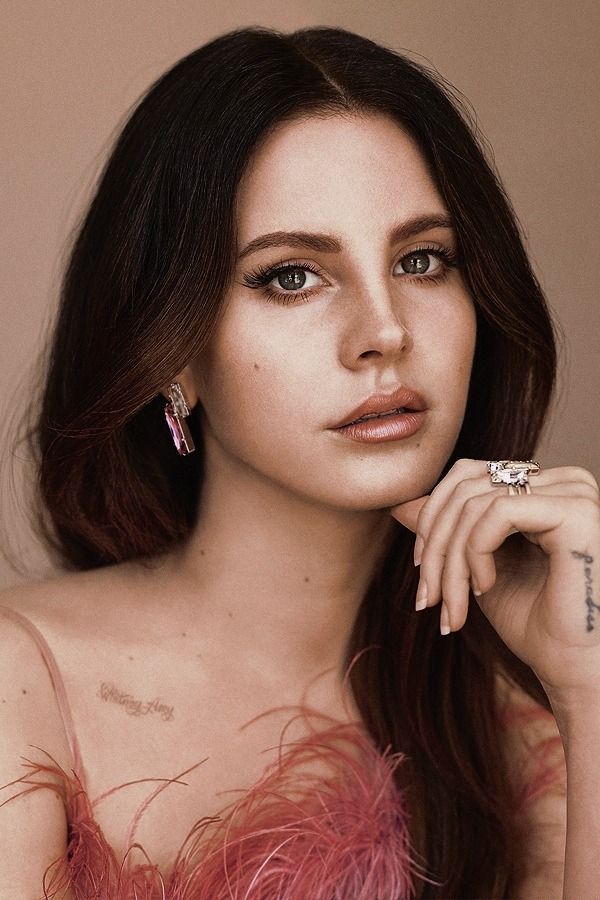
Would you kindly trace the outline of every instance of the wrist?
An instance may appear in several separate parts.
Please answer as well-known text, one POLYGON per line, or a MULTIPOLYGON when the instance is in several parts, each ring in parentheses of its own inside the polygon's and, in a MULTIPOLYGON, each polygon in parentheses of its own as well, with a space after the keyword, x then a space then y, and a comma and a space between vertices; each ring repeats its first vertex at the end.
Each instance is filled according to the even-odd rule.
POLYGON ((550 689, 544 686, 546 694, 549 700, 563 743, 566 752, 570 743, 588 740, 595 734, 600 742, 600 690, 596 689, 569 691, 550 689))

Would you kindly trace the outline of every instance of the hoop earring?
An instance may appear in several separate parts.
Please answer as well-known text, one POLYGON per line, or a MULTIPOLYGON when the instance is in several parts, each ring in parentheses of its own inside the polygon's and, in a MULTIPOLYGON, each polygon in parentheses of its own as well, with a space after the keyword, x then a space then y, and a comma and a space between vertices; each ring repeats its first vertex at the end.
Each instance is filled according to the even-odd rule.
POLYGON ((179 455, 188 455, 195 450, 194 442, 185 419, 190 413, 190 409, 186 402, 180 383, 176 382, 169 385, 168 392, 169 400, 164 409, 165 417, 175 446, 179 455))

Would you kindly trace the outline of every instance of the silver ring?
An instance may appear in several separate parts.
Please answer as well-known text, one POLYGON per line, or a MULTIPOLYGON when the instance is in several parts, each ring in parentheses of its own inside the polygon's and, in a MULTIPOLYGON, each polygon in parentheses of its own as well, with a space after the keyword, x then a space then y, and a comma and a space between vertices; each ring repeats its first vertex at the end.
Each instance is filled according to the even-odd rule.
POLYGON ((524 484, 508 484, 507 489, 509 495, 527 494, 531 494, 532 492, 529 482, 525 482, 524 484))
POLYGON ((532 460, 501 460, 486 462, 487 470, 490 476, 490 482, 494 485, 508 485, 508 494, 512 495, 523 494, 531 494, 531 488, 529 482, 529 476, 539 474, 540 470, 539 464, 532 460))

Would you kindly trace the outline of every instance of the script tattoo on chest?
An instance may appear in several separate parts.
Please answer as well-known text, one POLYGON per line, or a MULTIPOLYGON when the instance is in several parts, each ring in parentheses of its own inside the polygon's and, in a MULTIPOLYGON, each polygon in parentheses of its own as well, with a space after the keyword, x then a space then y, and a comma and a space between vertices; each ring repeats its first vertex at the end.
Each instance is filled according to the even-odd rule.
POLYGON ((596 615, 595 610, 600 610, 600 606, 594 601, 592 579, 592 563, 595 561, 591 555, 573 550, 571 552, 572 556, 582 560, 584 565, 585 593, 585 602, 588 610, 586 618, 586 630, 589 632, 594 630, 594 623, 596 615))
POLYGON ((134 716, 141 716, 156 713, 165 721, 170 721, 174 719, 174 708, 165 704, 158 697, 148 701, 144 701, 134 698, 133 695, 121 690, 111 682, 102 682, 97 692, 96 696, 106 702, 110 702, 115 703, 123 707, 128 714, 134 716))

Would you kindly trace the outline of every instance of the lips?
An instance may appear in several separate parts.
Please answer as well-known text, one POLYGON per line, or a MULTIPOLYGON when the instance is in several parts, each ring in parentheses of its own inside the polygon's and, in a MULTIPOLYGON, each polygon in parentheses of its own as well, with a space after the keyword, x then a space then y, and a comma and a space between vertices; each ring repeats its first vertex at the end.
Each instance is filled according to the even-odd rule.
POLYGON ((372 395, 345 416, 343 420, 333 427, 340 428, 366 418, 371 418, 400 410, 404 412, 426 410, 426 404, 423 398, 417 391, 405 386, 400 386, 393 392, 389 394, 376 394, 372 395))

